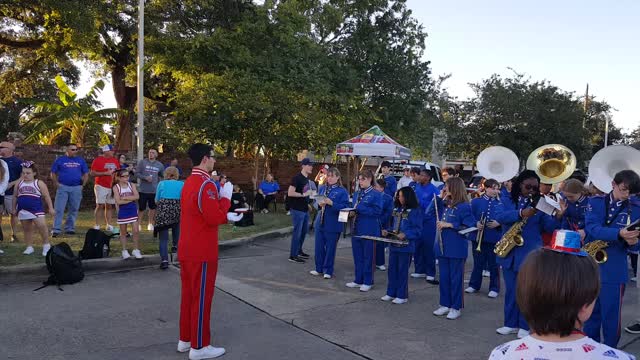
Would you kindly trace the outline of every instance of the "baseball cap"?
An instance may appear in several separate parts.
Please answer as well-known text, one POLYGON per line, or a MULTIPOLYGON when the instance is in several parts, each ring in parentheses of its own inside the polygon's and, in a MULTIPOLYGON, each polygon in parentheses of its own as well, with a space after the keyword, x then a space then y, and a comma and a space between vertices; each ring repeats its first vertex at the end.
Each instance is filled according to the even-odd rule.
POLYGON ((10 142, 5 141, 1 142, 0 143, 0 148, 8 148, 12 150, 15 150, 15 146, 10 142))
POLYGON ((113 146, 112 144, 108 144, 101 147, 102 152, 103 152, 113 151, 113 146))
POLYGON ((215 170, 214 170, 211 175, 214 176, 218 176, 218 172, 215 170))
POLYGON ((305 158, 301 161, 301 165, 304 166, 308 166, 306 165, 312 166, 313 164, 313 163, 309 158, 305 158))

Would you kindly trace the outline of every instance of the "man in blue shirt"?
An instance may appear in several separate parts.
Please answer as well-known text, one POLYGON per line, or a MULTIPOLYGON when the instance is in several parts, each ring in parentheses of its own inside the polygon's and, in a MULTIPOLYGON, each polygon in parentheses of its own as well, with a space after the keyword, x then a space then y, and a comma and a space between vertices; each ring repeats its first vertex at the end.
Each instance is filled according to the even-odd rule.
POLYGON ((381 171, 384 177, 386 184, 384 191, 384 193, 388 194, 393 200, 397 189, 397 182, 395 178, 391 173, 391 163, 388 161, 383 161, 381 165, 381 171))
POLYGON ((6 212, 6 213, 10 214, 11 240, 12 242, 17 240, 16 234, 18 229, 18 217, 12 213, 14 197, 13 196, 14 185, 19 181, 21 175, 22 169, 21 165, 23 161, 14 155, 15 146, 10 142, 0 142, 0 157, 4 160, 8 167, 9 171, 9 181, 4 198, 4 204, 0 204, 4 206, 4 211, 0 212, 0 223, 2 213, 6 212))
POLYGON ((75 224, 82 197, 82 190, 88 179, 89 169, 83 157, 77 156, 78 148, 76 144, 70 144, 66 146, 65 155, 57 158, 54 162, 51 169, 51 177, 57 188, 55 199, 54 206, 56 212, 52 232, 52 237, 57 237, 61 232, 62 221, 64 216, 64 211, 68 206, 68 213, 65 225, 65 234, 75 234, 75 224))

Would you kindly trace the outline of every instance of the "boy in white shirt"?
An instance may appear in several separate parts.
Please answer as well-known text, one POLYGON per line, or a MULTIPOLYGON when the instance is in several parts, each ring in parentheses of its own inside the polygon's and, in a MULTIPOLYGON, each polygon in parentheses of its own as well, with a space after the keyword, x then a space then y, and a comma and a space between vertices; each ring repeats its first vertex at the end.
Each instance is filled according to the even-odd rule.
POLYGON ((540 249, 528 255, 518 274, 516 295, 518 305, 530 328, 529 336, 500 345, 493 350, 489 360, 532 359, 564 360, 579 359, 608 359, 635 360, 635 357, 624 352, 596 342, 582 332, 583 325, 591 315, 600 289, 599 269, 595 261, 580 248, 580 235, 576 231, 559 230, 554 233, 551 245, 547 248, 540 249))

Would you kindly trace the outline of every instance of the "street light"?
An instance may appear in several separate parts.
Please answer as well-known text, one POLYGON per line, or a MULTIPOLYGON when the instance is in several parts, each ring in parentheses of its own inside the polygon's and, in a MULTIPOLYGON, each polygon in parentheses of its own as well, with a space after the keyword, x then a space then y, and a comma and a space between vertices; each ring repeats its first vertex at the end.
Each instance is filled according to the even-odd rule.
POLYGON ((605 134, 604 143, 604 147, 607 147, 608 145, 608 130, 610 118, 610 115, 607 113, 605 113, 605 134))
POLYGON ((138 106, 137 119, 137 160, 139 161, 143 159, 144 143, 144 97, 143 93, 144 79, 144 6, 144 0, 139 0, 139 4, 138 43, 137 79, 138 101, 137 108, 138 106))

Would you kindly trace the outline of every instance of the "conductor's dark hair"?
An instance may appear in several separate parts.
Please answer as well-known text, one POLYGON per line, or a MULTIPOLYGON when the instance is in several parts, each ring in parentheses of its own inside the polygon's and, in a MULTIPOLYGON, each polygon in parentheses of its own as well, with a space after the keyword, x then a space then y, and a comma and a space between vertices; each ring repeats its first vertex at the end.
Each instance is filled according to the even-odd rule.
POLYGON ((398 190, 398 194, 396 196, 394 200, 394 205, 399 208, 403 206, 399 203, 399 193, 402 193, 403 197, 404 197, 405 203, 404 207, 408 209, 415 209, 419 207, 419 204, 416 195, 412 187, 406 186, 398 190))
POLYGON ((204 157, 207 156, 211 156, 212 148, 211 146, 206 144, 200 143, 195 143, 189 148, 187 153, 192 162, 193 166, 197 166, 201 164, 204 157))

